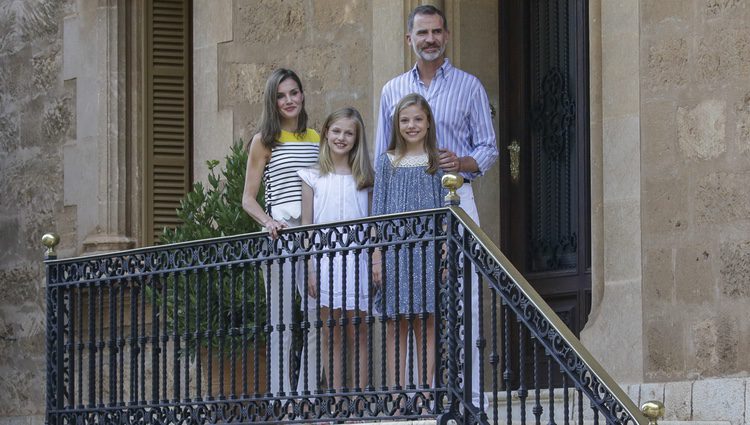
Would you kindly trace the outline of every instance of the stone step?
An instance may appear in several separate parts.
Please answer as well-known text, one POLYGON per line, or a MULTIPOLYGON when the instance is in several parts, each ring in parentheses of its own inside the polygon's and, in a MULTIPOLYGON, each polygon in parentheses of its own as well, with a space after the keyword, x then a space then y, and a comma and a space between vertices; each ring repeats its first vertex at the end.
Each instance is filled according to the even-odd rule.
POLYGON ((677 421, 659 420, 658 423, 660 425, 731 425, 731 421, 677 421))
MULTIPOLYGON (((436 420, 416 420, 414 421, 389 421, 375 422, 359 423, 356 425, 436 425, 436 420)), ((731 421, 669 421, 661 420, 657 422, 661 425, 731 425, 731 421)), ((592 425, 595 423, 591 420, 584 420, 584 425, 592 425)), ((523 425, 520 421, 513 420, 512 425, 523 425)), ((526 425, 533 424, 535 420, 527 420, 526 425)), ((499 421, 498 425, 505 425, 508 423, 504 421, 499 421)), ((565 423, 561 421, 555 421, 559 424, 565 423)), ((455 421, 450 421, 449 424, 455 424, 455 421)), ((490 422, 492 425, 493 421, 490 417, 490 422)), ((603 424, 604 420, 598 423, 603 424)), ((570 423, 575 423, 574 421, 570 423)))

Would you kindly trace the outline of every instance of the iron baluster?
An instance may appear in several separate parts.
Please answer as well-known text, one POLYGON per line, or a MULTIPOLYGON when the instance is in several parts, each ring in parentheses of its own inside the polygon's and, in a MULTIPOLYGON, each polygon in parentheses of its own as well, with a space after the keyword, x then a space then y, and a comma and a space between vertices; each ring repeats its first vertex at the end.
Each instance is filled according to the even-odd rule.
POLYGON ((532 410, 535 417, 535 424, 540 425, 541 421, 541 416, 543 409, 541 404, 540 383, 538 367, 539 360, 538 358, 539 344, 536 338, 532 336, 533 344, 533 363, 534 385, 535 404, 532 410))
POLYGON ((103 395, 104 379, 105 374, 104 369, 104 361, 103 363, 104 350, 106 346, 104 338, 104 303, 103 296, 104 290, 103 285, 97 285, 97 302, 99 314, 98 321, 99 325, 99 335, 97 339, 98 369, 99 372, 97 376, 98 388, 98 394, 97 398, 99 402, 97 407, 102 408, 104 407, 104 399, 103 395))
POLYGON ((479 351, 478 356, 479 364, 475 366, 479 371, 479 381, 478 385, 479 389, 479 417, 480 422, 486 422, 484 387, 484 352, 486 341, 483 336, 484 328, 484 312, 482 288, 483 288, 483 279, 479 271, 476 270, 478 285, 478 298, 477 302, 478 310, 478 339, 476 342, 476 346, 479 351))
MULTIPOLYGON (((431 254, 435 265, 432 278, 435 283, 433 290, 433 297, 435 301, 435 324, 433 332, 433 343, 431 347, 426 347, 427 342, 424 338, 422 342, 425 344, 425 356, 427 355, 426 350, 430 350, 435 360, 434 380, 436 389, 443 387, 443 375, 441 371, 445 368, 444 357, 441 351, 443 346, 441 333, 445 327, 439 325, 438 318, 443 317, 444 311, 448 311, 443 303, 444 299, 446 281, 443 277, 447 272, 446 264, 443 253, 447 253, 447 247, 445 242, 438 243, 437 236, 443 236, 440 232, 443 228, 443 222, 440 216, 435 215, 433 222, 432 232, 436 241, 432 245, 431 254)), ((436 391, 433 395, 433 401, 431 413, 436 413, 442 410, 442 394, 436 391)), ((430 383, 425 380, 422 385, 422 389, 429 389, 430 383)))
POLYGON ((139 327, 138 320, 139 316, 138 301, 138 289, 132 279, 128 279, 130 305, 131 307, 130 313, 131 321, 130 334, 128 339, 130 354, 129 358, 130 366, 130 405, 137 405, 138 399, 138 342, 137 340, 139 327))
POLYGON ((119 371, 118 378, 118 382, 119 406, 125 406, 124 379, 124 355, 126 342, 124 337, 125 335, 125 322, 124 318, 125 302, 125 279, 123 279, 118 281, 119 294, 119 321, 117 327, 120 331, 117 333, 118 349, 118 364, 117 366, 119 371))
MULTIPOLYGON (((513 373, 512 370, 512 360, 510 336, 511 332, 511 326, 510 309, 503 300, 501 303, 501 315, 503 318, 503 337, 504 367, 503 378, 506 395, 506 406, 507 424, 512 425, 512 404, 511 402, 513 373)), ((523 361, 521 358, 519 361, 523 361)))
MULTIPOLYGON (((74 286, 75 292, 75 299, 71 293, 71 318, 78 316, 77 320, 71 323, 71 344, 74 348, 70 351, 74 353, 71 357, 71 377, 75 376, 77 378, 71 380, 72 383, 77 380, 76 397, 72 400, 71 405, 76 405, 76 401, 78 402, 77 406, 78 410, 83 408, 83 376, 82 372, 83 348, 84 346, 82 342, 83 332, 83 306, 81 285, 74 286), (78 328, 76 334, 76 324, 78 328)), ((74 392, 71 390, 70 394, 73 396, 74 392)))
MULTIPOLYGON (((498 425, 498 397, 499 393, 498 384, 498 368, 500 356, 498 352, 497 336, 497 332, 492 332, 491 336, 492 352, 490 356, 489 362, 492 368, 492 394, 493 402, 492 406, 493 412, 493 421, 494 425, 498 425)), ((491 321, 493 330, 497 329, 497 305, 498 303, 496 291, 491 291, 491 321)), ((521 424, 524 424, 523 419, 521 424)))
POLYGON ((140 306, 139 310, 140 314, 140 327, 138 340, 139 344, 140 375, 139 379, 140 387, 139 393, 140 397, 140 404, 145 405, 146 403, 146 363, 145 365, 147 347, 146 326, 146 293, 143 275, 140 275, 138 279, 139 292, 140 296, 140 306))
POLYGON ((163 322, 163 332, 161 338, 162 372, 162 389, 161 403, 168 403, 168 396, 167 377, 168 365, 167 361, 168 353, 168 345, 169 338, 168 327, 167 304, 167 285, 168 279, 161 280, 162 276, 161 274, 155 274, 154 277, 160 285, 159 292, 160 292, 161 308, 161 319, 163 322))
MULTIPOLYGON (((303 307, 303 321, 301 329, 303 341, 307 342, 310 331, 309 302, 309 295, 308 278, 310 270, 309 269, 309 260, 312 258, 306 255, 303 259, 304 280, 302 281, 303 291, 302 301, 303 307)), ((300 369, 304 372, 300 377, 303 381, 303 387, 302 395, 310 395, 309 382, 309 361, 310 357, 308 344, 304 344, 300 369)))
POLYGON ((110 372, 109 381, 109 401, 108 406, 112 407, 116 405, 117 395, 117 378, 118 374, 117 365, 117 320, 116 322, 117 305, 116 301, 117 297, 116 289, 118 285, 108 287, 109 301, 109 317, 110 321, 109 326, 109 368, 110 372))
MULTIPOLYGON (((253 359, 254 373, 253 371, 254 383, 254 391, 255 397, 260 397, 260 387, 259 378, 260 374, 259 355, 259 340, 262 334, 260 307, 257 298, 254 303, 254 307, 253 320, 254 324, 253 339, 253 350, 254 354, 253 359)), ((260 279, 261 271, 259 262, 255 262, 253 265, 253 272, 254 294, 259 294, 260 288, 260 279)), ((270 347, 269 340, 266 345, 270 347)), ((265 291, 266 295, 269 291, 265 291)), ((270 357, 266 357, 267 360, 270 357)))
POLYGON ((526 362, 526 347, 528 339, 526 333, 526 329, 519 321, 519 388, 517 393, 518 395, 520 406, 520 417, 522 425, 526 423, 526 400, 528 395, 526 379, 527 381, 525 364, 526 362))
MULTIPOLYGON (((196 387, 193 399, 199 401, 203 401, 202 380, 202 356, 200 352, 201 350, 202 339, 205 331, 201 326, 201 312, 204 311, 201 306, 202 292, 201 283, 203 274, 202 273, 202 269, 196 268, 193 273, 194 277, 194 288, 193 293, 196 293, 195 314, 195 327, 194 336, 196 354, 195 383, 196 387)), ((188 279, 185 286, 189 286, 190 283, 188 279)), ((178 385, 177 381, 174 385, 178 385)))
MULTIPOLYGON (((278 265, 279 283, 277 289, 279 294, 278 303, 278 322, 276 326, 276 329, 278 333, 279 342, 278 365, 278 370, 279 388, 276 395, 278 397, 283 397, 285 394, 284 381, 283 377, 285 372, 284 363, 284 357, 290 354, 284 353, 283 342, 286 328, 284 320, 284 296, 283 291, 284 285, 280 283, 285 281, 284 270, 285 258, 281 257, 278 261, 278 265)), ((278 243, 273 246, 279 247, 279 253, 283 252, 280 246, 281 241, 279 237, 278 243)), ((289 289, 293 291, 294 287, 289 289)))
POLYGON ((215 284, 214 281, 214 275, 209 267, 203 270, 206 277, 206 312, 206 328, 205 332, 206 342, 206 396, 203 398, 208 401, 214 400, 213 393, 213 349, 215 334, 213 327, 213 320, 210 319, 213 317, 213 311, 212 307, 214 303, 212 299, 212 290, 215 284))
MULTIPOLYGON (((457 329, 458 323, 457 311, 454 307, 458 304, 457 295, 458 287, 457 282, 458 278, 457 273, 458 251, 456 236, 456 220, 451 214, 448 219, 448 230, 449 234, 447 259, 448 257, 448 291, 449 295, 448 322, 448 329, 457 329)), ((449 359, 448 365, 449 369, 447 382, 448 388, 457 388, 458 374, 458 356, 456 355, 458 346, 457 335, 449 332, 448 343, 449 348, 448 353, 452 354, 449 359)), ((459 399, 455 393, 451 393, 451 402, 450 411, 456 414, 459 407, 459 399)))
POLYGON ((354 252, 354 293, 354 316, 353 314, 352 324, 354 332, 354 346, 355 352, 354 357, 353 386, 352 391, 358 393, 362 391, 361 378, 361 373, 364 373, 360 369, 361 354, 360 349, 361 316, 360 305, 360 268, 361 250, 357 249, 354 252))
POLYGON ((151 308, 151 323, 152 327, 151 344, 152 348, 151 355, 152 370, 151 383, 152 388, 150 404, 157 405, 159 398, 159 379, 160 375, 159 362, 159 340, 160 332, 158 311, 159 313, 159 305, 157 301, 157 288, 154 275, 150 278, 151 308))
MULTIPOLYGON (((415 346, 413 336, 414 331, 415 333, 414 322, 415 313, 414 310, 414 253, 415 245, 411 242, 407 247, 408 291, 408 312, 406 318, 408 323, 407 330, 407 347, 404 347, 408 354, 404 372, 406 373, 408 368, 408 379, 405 379, 405 389, 412 390, 416 388, 414 381, 414 372, 413 367, 415 354, 415 346)), ((424 286, 424 280, 422 280, 422 286, 424 286)))
POLYGON ((248 365, 247 352, 249 348, 248 345, 248 336, 247 317, 248 319, 247 304, 248 300, 247 295, 247 267, 244 263, 241 267, 241 317, 239 325, 240 327, 241 349, 241 357, 242 389, 240 397, 243 399, 248 398, 248 365))
MULTIPOLYGON (((568 383, 567 376, 563 373, 561 374, 563 381, 563 389, 564 409, 563 416, 565 425, 569 425, 570 421, 569 420, 569 404, 568 383)), ((561 372, 565 372, 564 371, 561 367, 561 372)))
MULTIPOLYGON (((321 343, 322 335, 322 328, 323 324, 320 311, 321 304, 320 303, 320 295, 316 299, 316 320, 315 324, 316 330, 316 343, 317 349, 315 354, 316 368, 320 375, 321 367, 321 353, 322 347, 321 343)), ((322 254, 317 254, 315 258, 315 274, 316 290, 320 293, 321 283, 321 269, 322 254)), ((315 393, 320 394, 323 392, 320 384, 320 376, 314 376, 315 393)))
POLYGON ((385 266, 388 253, 387 248, 383 248, 381 252, 381 261, 380 265, 381 271, 381 285, 380 290, 382 295, 380 298, 380 307, 381 315, 380 313, 381 331, 381 359, 383 359, 386 367, 381 367, 381 391, 388 391, 386 372, 388 366, 386 350, 386 332, 387 324, 386 301, 386 286, 387 280, 385 266))
MULTIPOLYGON (((400 281, 401 277, 400 272, 400 255, 401 245, 395 245, 394 254, 394 296, 393 300, 394 306, 394 317, 392 321, 392 329, 394 329, 394 336, 393 340, 394 346, 393 364, 394 372, 394 382, 393 389, 399 392, 402 388, 400 379, 401 375, 400 364, 400 328, 399 323, 401 319, 400 308, 400 281)), ((388 293, 385 291, 384 296, 388 293)))
MULTIPOLYGON (((291 262, 290 275, 291 282, 289 295, 290 299, 293 303, 297 294, 298 283, 297 282, 297 257, 291 257, 289 261, 291 262)), ((295 383, 293 370, 291 364, 287 373, 290 377, 291 386, 288 391, 289 395, 293 397, 297 395, 297 386, 295 383)), ((295 320, 295 314, 290 311, 291 322, 288 324, 289 331, 293 336, 297 333, 298 326, 295 320)), ((304 278, 302 284, 304 287, 304 278)), ((303 349, 305 344, 303 343, 303 349)), ((291 356, 293 354, 287 354, 291 356)), ((296 350, 294 354, 296 355, 296 350)))
POLYGON ((223 400, 227 398, 225 396, 224 377, 223 369, 224 370, 225 349, 226 337, 226 327, 224 315, 224 285, 225 287, 223 268, 216 266, 216 285, 218 288, 217 296, 218 300, 218 327, 216 331, 216 337, 218 340, 218 395, 218 399, 223 400))
MULTIPOLYGON (((421 310, 419 316, 422 336, 421 341, 422 364, 421 377, 421 388, 426 389, 430 387, 427 381, 427 359, 428 355, 427 346, 427 322, 429 315, 427 312, 427 261, 427 252, 428 242, 423 240, 420 246, 421 272, 421 310)), ((439 287, 439 281, 433 274, 433 281, 435 286, 439 287)), ((433 262, 436 270, 440 262, 433 262)), ((434 304, 437 304, 437 297, 434 304)))
POLYGON ((334 292, 333 290, 334 272, 333 274, 334 253, 330 252, 328 255, 328 310, 328 316, 326 324, 328 328, 328 346, 326 347, 328 351, 328 378, 327 383, 328 389, 327 393, 336 393, 335 386, 334 373, 339 371, 334 371, 333 362, 334 352, 333 348, 334 332, 335 332, 334 327, 335 323, 333 315, 333 296, 334 292))
POLYGON ((554 387, 553 376, 552 359, 548 354, 547 359, 547 370, 548 390, 549 406, 548 421, 548 425, 556 425, 554 417, 554 387))
POLYGON ((265 374, 267 383, 265 396, 268 397, 272 396, 271 381, 271 374, 272 372, 270 366, 272 362, 271 341, 271 335, 273 331, 271 312, 271 292, 273 289, 271 283, 271 274, 272 260, 270 259, 265 261, 265 282, 266 292, 265 290, 266 298, 266 316, 265 337, 267 342, 266 347, 266 357, 267 361, 265 374))
MULTIPOLYGON (((342 353, 341 360, 341 385, 340 392, 345 393, 349 391, 347 384, 348 371, 347 368, 348 359, 347 352, 347 346, 346 329, 348 325, 346 306, 347 299, 346 295, 347 281, 347 259, 348 253, 345 251, 340 253, 341 257, 342 270, 341 274, 342 278, 342 305, 341 314, 339 322, 341 338, 342 353)), ((333 268, 331 263, 329 268, 333 268)))
POLYGON ((462 263, 461 265, 463 274, 461 278, 462 282, 463 302, 463 326, 464 332, 463 357, 464 365, 463 376, 464 380, 463 387, 463 400, 466 406, 473 406, 473 376, 472 351, 473 328, 472 315, 472 266, 468 254, 470 251, 470 239, 467 235, 461 234, 462 244, 461 255, 462 263))
MULTIPOLYGON (((178 326, 179 320, 178 309, 174 307, 172 315, 172 326, 173 348, 173 359, 174 365, 173 369, 174 383, 172 403, 178 402, 180 395, 180 343, 181 343, 178 326)), ((179 306, 179 286, 180 276, 185 274, 174 272, 172 276, 173 279, 172 286, 173 306, 179 306)))
MULTIPOLYGON (((197 337, 195 333, 191 334, 190 329, 190 321, 191 300, 190 292, 193 287, 191 284, 191 275, 197 283, 198 278, 196 272, 186 272, 181 275, 184 280, 182 287, 183 287, 184 306, 185 316, 184 323, 185 323, 183 335, 185 347, 185 351, 189 353, 192 349, 198 358, 198 346, 196 341, 197 337)), ((184 384, 183 399, 184 402, 189 402, 191 394, 189 389, 190 375, 190 366, 186 356, 184 363, 184 368, 183 372, 185 385, 184 384)), ((176 283, 179 277, 176 275, 176 283)), ((195 297, 197 303, 199 297, 195 297)), ((196 316, 199 314, 196 310, 196 316)), ((199 294, 196 290, 195 294, 199 294)), ((196 331, 197 333, 197 324, 196 331)))
MULTIPOLYGON (((236 380, 237 358, 236 354, 237 350, 237 342, 238 332, 236 323, 235 310, 236 285, 237 277, 237 269, 230 266, 229 268, 230 300, 230 317, 227 334, 230 340, 230 395, 229 399, 237 399, 236 384, 236 380)), ((243 380, 245 376, 243 373, 243 380)))
MULTIPOLYGON (((368 355, 367 374, 367 384, 365 388, 366 391, 374 391, 373 378, 373 329, 374 325, 373 306, 373 299, 374 289, 369 291, 370 296, 368 296, 367 307, 367 313, 365 318, 367 331, 367 351, 368 355)), ((367 275, 372 277, 374 272, 373 265, 373 260, 374 248, 370 247, 367 251, 367 275)), ((368 229, 368 234, 372 234, 372 230, 368 229)), ((374 288, 373 282, 371 282, 371 288, 374 288)))
POLYGON ((96 376, 96 321, 95 319, 96 315, 94 289, 93 281, 87 285, 88 309, 88 314, 89 312, 88 323, 89 332, 88 339, 88 395, 88 407, 91 408, 95 406, 96 382, 95 380, 96 376))

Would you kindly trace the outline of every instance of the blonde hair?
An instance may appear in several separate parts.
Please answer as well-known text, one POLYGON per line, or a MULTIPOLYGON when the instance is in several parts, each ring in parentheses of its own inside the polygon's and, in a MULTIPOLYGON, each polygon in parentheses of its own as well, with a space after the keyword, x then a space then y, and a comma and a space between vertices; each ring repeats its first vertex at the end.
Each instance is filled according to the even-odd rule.
POLYGON ((406 142, 401 134, 399 126, 399 116, 402 111, 410 106, 417 105, 424 111, 429 125, 424 143, 424 149, 428 156, 428 166, 426 171, 429 175, 437 172, 439 168, 439 150, 437 146, 437 140, 434 119, 431 109, 426 99, 422 96, 415 93, 411 93, 402 98, 396 106, 392 122, 391 136, 388 151, 394 154, 397 160, 401 159, 405 153, 406 146, 406 142))
POLYGON ((354 121, 356 126, 355 146, 350 150, 348 157, 348 163, 351 168, 353 177, 357 185, 357 189, 360 190, 373 186, 374 180, 374 172, 370 160, 367 146, 363 120, 359 112, 355 108, 348 107, 337 110, 329 115, 322 126, 321 133, 323 140, 320 146, 320 151, 318 160, 319 166, 319 171, 321 176, 331 173, 335 171, 330 148, 328 144, 327 135, 329 128, 337 121, 343 119, 350 119, 354 121))

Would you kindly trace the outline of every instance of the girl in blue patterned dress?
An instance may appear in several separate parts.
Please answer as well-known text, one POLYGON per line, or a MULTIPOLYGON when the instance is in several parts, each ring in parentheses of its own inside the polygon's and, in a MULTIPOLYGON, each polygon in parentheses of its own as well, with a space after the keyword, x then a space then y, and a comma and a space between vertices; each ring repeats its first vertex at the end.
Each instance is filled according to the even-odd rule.
MULTIPOLYGON (((373 199, 373 213, 377 215, 436 208, 442 205, 446 190, 441 187, 442 173, 439 168, 439 156, 433 115, 425 98, 417 94, 410 94, 401 99, 394 112, 394 122, 388 150, 376 159, 376 175, 373 199)), ((374 263, 383 260, 385 264, 374 264, 374 282, 381 283, 380 293, 375 304, 388 318, 388 340, 396 342, 396 329, 398 326, 400 377, 392 376, 394 382, 404 383, 409 322, 404 315, 435 312, 435 268, 434 243, 430 243, 425 251, 426 258, 422 258, 421 244, 417 243, 411 248, 403 245, 397 258, 392 247, 374 259, 374 263), (423 259, 426 266, 422 271, 423 259)), ((413 325, 416 341, 422 341, 422 332, 426 332, 427 354, 423 353, 419 343, 416 350, 421 366, 425 360, 428 374, 426 383, 431 384, 434 371, 434 343, 435 320, 433 314, 428 314, 424 324, 419 318, 414 319, 413 325)), ((390 346, 388 359, 390 369, 395 371, 395 346, 390 346)))

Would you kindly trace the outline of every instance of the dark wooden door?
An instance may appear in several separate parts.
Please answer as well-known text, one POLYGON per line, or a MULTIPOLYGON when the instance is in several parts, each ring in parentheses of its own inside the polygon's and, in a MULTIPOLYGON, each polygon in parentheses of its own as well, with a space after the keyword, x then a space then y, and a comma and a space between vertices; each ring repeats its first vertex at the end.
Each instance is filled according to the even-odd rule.
POLYGON ((502 248, 504 252, 577 336, 585 324, 590 310, 591 268, 590 242, 588 53, 587 0, 500 0, 500 80, 501 92, 499 145, 501 152, 501 180, 502 248))

